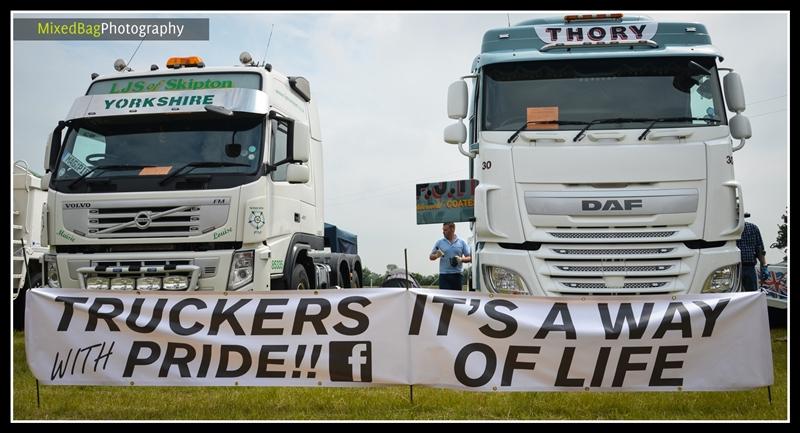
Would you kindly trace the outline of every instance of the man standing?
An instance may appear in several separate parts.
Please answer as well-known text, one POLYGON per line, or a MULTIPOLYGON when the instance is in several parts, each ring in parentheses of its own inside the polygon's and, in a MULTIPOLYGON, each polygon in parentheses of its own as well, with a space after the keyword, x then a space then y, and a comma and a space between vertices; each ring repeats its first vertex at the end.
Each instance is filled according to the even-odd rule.
MULTIPOLYGON (((760 261, 762 271, 766 269, 767 263, 766 263, 764 246, 762 240, 758 227, 754 224, 745 221, 745 226, 741 237, 737 242, 737 246, 741 252, 742 280, 742 291, 758 291, 758 282, 755 267, 756 261, 760 261)), ((749 213, 744 216, 749 217, 749 213)))
POLYGON ((440 259, 440 265, 439 288, 449 290, 462 290, 462 277, 463 263, 467 263, 471 262, 471 252, 467 243, 455 235, 455 223, 449 222, 443 224, 442 230, 444 237, 436 242, 429 257, 431 261, 440 259))

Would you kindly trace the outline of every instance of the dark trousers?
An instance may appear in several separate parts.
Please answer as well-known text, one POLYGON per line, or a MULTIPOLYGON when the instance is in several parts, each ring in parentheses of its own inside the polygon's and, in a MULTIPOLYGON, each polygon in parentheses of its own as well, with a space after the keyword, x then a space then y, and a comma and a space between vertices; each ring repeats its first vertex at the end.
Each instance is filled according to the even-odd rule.
POLYGON ((754 264, 742 264, 742 291, 747 292, 758 291, 758 281, 756 272, 754 264))
POLYGON ((447 290, 462 290, 462 273, 449 273, 447 274, 440 274, 439 283, 439 288, 447 290))

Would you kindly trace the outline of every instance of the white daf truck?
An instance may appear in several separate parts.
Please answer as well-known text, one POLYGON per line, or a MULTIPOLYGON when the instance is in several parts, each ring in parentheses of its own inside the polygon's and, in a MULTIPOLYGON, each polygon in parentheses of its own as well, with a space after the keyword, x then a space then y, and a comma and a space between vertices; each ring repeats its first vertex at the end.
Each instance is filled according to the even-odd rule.
POLYGON ((475 195, 473 288, 482 291, 550 296, 673 294, 739 291, 740 254, 735 242, 744 227, 742 188, 734 178, 733 155, 751 135, 749 120, 740 113, 746 108, 739 75, 717 64, 723 60, 701 23, 655 22, 647 17, 607 14, 563 16, 526 21, 511 27, 486 31, 480 55, 474 60, 471 73, 451 85, 448 94, 448 116, 459 121, 445 129, 444 138, 470 158, 470 176, 479 180, 475 195), (737 114, 728 119, 724 105, 737 114), (471 96, 464 78, 473 81, 471 96), (721 71, 727 72, 720 86, 721 71))
POLYGON ((268 64, 256 65, 249 54, 242 53, 238 67, 206 67, 199 57, 172 57, 163 70, 154 65, 146 72, 133 72, 119 59, 115 65, 118 74, 102 77, 94 73, 86 95, 76 99, 66 119, 58 124, 47 143, 45 185, 49 186, 45 218, 50 251, 45 257, 45 283, 51 287, 116 290, 224 291, 361 287, 362 265, 358 256, 324 249, 323 212, 323 150, 318 113, 307 79, 281 75, 268 64))

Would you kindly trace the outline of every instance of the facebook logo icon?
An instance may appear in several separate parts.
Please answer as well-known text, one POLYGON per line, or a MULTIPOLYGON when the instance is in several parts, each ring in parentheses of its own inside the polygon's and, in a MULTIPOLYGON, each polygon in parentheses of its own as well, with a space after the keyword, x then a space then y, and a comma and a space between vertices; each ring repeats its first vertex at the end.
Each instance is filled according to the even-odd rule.
POLYGON ((371 354, 371 342, 367 341, 345 341, 343 342, 330 342, 329 349, 329 368, 331 381, 352 382, 372 382, 371 354))

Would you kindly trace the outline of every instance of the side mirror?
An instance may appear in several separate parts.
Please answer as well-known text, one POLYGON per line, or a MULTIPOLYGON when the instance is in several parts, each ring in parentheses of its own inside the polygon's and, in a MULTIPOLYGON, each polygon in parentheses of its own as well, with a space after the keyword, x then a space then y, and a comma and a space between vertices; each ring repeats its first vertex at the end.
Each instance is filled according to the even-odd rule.
POLYGON ((63 129, 69 124, 64 121, 59 121, 57 127, 48 135, 48 141, 45 152, 45 163, 44 165, 46 173, 54 170, 57 163, 57 160, 60 149, 63 129))
POLYGON ((308 166, 303 164, 289 164, 287 167, 287 181, 290 183, 307 183, 310 178, 310 171, 308 166))
POLYGON ((296 161, 307 162, 309 161, 310 153, 310 133, 308 125, 303 124, 294 120, 293 124, 292 141, 292 153, 291 158, 296 161))
POLYGON ((448 98, 447 103, 448 117, 452 119, 463 119, 467 117, 468 101, 467 83, 463 80, 458 80, 451 84, 448 89, 448 98))
POLYGON ((466 127, 463 122, 459 121, 446 127, 444 131, 444 141, 450 144, 461 144, 465 143, 467 138, 467 134, 466 127))
POLYGON ((728 110, 737 113, 744 111, 746 106, 742 83, 739 74, 734 72, 730 72, 723 78, 724 92, 728 110))
POLYGON ((751 138, 752 134, 751 127, 749 119, 745 115, 738 114, 729 119, 729 127, 731 136, 736 139, 747 139, 751 138))
POLYGON ((51 148, 53 140, 53 131, 48 136, 45 150, 44 161, 44 167, 46 172, 49 173, 51 170, 50 162, 51 156, 51 148))

